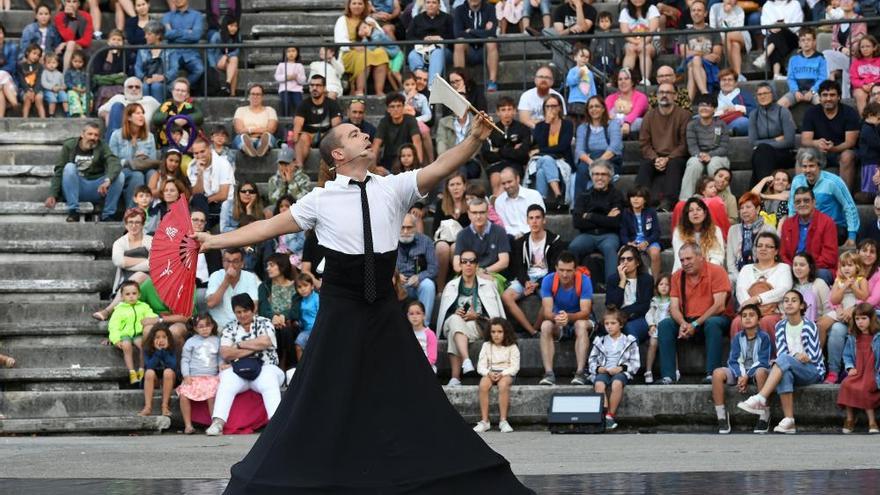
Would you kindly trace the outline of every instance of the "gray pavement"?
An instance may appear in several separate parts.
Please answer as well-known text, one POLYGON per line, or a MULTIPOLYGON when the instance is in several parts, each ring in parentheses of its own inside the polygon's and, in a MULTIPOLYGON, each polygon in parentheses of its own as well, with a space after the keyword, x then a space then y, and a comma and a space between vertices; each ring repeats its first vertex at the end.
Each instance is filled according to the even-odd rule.
MULTIPOLYGON (((823 434, 803 434, 794 436, 739 434, 725 436, 706 434, 664 434, 554 435, 545 432, 527 431, 510 434, 490 433, 484 436, 487 442, 511 462, 514 472, 519 475, 558 475, 629 471, 654 472, 876 469, 880 464, 880 436, 823 434)), ((125 478, 146 479, 227 478, 230 466, 244 456, 257 437, 253 435, 213 438, 202 435, 186 436, 174 433, 153 436, 29 437, 0 437, 3 461, 0 465, 0 478, 125 478)))

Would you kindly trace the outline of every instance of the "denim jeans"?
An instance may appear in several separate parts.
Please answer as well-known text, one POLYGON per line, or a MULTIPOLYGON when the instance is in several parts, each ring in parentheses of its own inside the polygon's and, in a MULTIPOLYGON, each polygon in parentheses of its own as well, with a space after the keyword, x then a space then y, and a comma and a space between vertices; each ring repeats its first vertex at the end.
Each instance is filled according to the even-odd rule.
POLYGON ((419 282, 417 287, 406 286, 406 290, 409 297, 418 299, 425 306, 425 325, 429 326, 436 294, 436 286, 434 281, 428 277, 419 282))
POLYGON ((550 197, 550 191, 549 182, 560 182, 560 175, 559 170, 556 164, 556 159, 549 155, 543 155, 538 158, 535 185, 535 187, 544 198, 550 197))
MULTIPOLYGON (((722 337, 728 332, 731 321, 726 315, 711 316, 698 328, 694 338, 704 340, 706 349, 706 375, 710 374, 717 368, 721 366, 722 360, 722 337)), ((659 358, 660 363, 661 377, 667 377, 674 380, 676 375, 676 348, 678 340, 679 326, 672 318, 666 318, 659 323, 658 328, 659 358)))
MULTIPOLYGON (((239 151, 242 149, 243 141, 243 135, 236 135, 233 139, 232 144, 232 148, 239 151)), ((273 135, 270 134, 270 138, 269 142, 270 144, 270 148, 274 148, 277 144, 277 138, 273 135)), ((260 139, 250 139, 255 149, 258 147, 260 139)))
POLYGON ((77 212, 79 202, 83 201, 95 203, 103 203, 103 208, 101 218, 106 220, 114 216, 124 187, 125 179, 121 172, 112 183, 105 197, 98 194, 98 188, 104 181, 107 176, 102 176, 96 179, 86 179, 80 175, 75 163, 67 163, 63 169, 62 184, 62 190, 70 213, 77 212))
POLYGON ((842 369, 842 365, 843 353, 848 332, 848 328, 846 324, 839 322, 835 322, 829 330, 827 338, 828 372, 840 373, 842 369))
POLYGON ((533 7, 530 1, 525 0, 523 8, 523 13, 524 17, 530 17, 534 9, 539 9, 542 15, 550 15, 551 11, 551 0, 540 0, 539 7, 533 7))
POLYGON ((732 123, 728 124, 732 136, 747 136, 749 123, 748 117, 744 116, 736 118, 732 123))
POLYGON ((607 281, 613 274, 617 273, 617 253, 619 246, 619 238, 617 234, 593 234, 581 233, 574 238, 569 245, 569 249, 577 257, 579 265, 583 258, 596 251, 601 252, 603 257, 604 271, 605 276, 603 280, 607 281))
POLYGON ((169 61, 168 68, 166 72, 166 81, 172 81, 177 78, 181 66, 187 70, 187 79, 194 91, 197 84, 204 72, 204 65, 198 50, 179 49, 173 50, 169 57, 169 61))
POLYGON ((124 178, 124 182, 123 197, 125 208, 129 208, 134 206, 134 193, 136 189, 146 184, 148 182, 144 172, 134 170, 126 166, 122 168, 121 174, 124 178))
POLYGON ((777 357, 775 363, 783 372, 782 379, 776 387, 776 394, 785 394, 793 392, 795 385, 807 385, 816 384, 821 381, 821 377, 816 366, 811 363, 803 363, 787 353, 777 357))
POLYGON ((148 83, 143 83, 143 96, 151 96, 160 102, 165 101, 166 90, 166 86, 164 81, 160 82, 148 83))
POLYGON ((636 338, 638 343, 641 343, 648 339, 648 335, 649 327, 645 318, 643 317, 628 320, 624 327, 624 333, 632 336, 636 338))
POLYGON ((113 131, 121 128, 125 108, 125 104, 121 103, 116 103, 111 106, 105 131, 104 140, 108 144, 113 131))
POLYGON ((436 76, 442 74, 448 58, 450 58, 447 49, 440 47, 436 47, 428 56, 428 61, 426 65, 425 59, 421 54, 414 50, 409 53, 408 58, 408 64, 411 71, 427 67, 429 75, 429 87, 436 76))

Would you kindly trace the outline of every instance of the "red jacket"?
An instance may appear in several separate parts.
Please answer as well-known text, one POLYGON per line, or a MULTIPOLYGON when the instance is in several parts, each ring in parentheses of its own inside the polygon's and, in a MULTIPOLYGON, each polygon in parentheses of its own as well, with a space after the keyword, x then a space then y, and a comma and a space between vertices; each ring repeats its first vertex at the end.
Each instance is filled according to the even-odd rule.
POLYGON ((56 29, 64 42, 75 41, 80 48, 87 49, 93 40, 93 34, 94 32, 92 19, 89 13, 79 9, 77 13, 78 18, 85 22, 85 28, 83 29, 81 37, 77 39, 74 31, 67 26, 67 15, 62 11, 57 13, 54 19, 56 29))
MULTIPOLYGON (((837 228, 835 222, 827 215, 816 210, 808 227, 805 249, 814 258, 817 268, 823 268, 831 270, 835 275, 838 262, 837 228)), ((800 234, 798 217, 795 215, 786 219, 781 230, 781 251, 780 255, 784 262, 790 265, 797 249, 800 234)))

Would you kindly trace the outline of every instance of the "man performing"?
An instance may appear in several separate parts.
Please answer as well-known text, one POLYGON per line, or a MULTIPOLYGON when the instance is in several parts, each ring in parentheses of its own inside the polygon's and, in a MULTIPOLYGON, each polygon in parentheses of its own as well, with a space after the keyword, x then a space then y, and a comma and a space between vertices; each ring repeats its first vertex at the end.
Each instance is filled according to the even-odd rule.
POLYGON ((366 172, 377 161, 368 136, 350 123, 337 126, 321 139, 320 152, 325 163, 336 166, 337 178, 309 193, 290 208, 290 215, 279 215, 222 235, 195 234, 203 250, 242 246, 302 230, 313 229, 326 254, 319 314, 302 361, 275 415, 244 460, 233 466, 227 494, 345 493, 422 494, 533 494, 515 478, 506 460, 487 446, 453 408, 438 383, 394 295, 392 280, 401 224, 408 209, 474 155, 492 131, 487 114, 479 114, 466 140, 439 156, 433 164, 415 171, 383 177, 366 172))

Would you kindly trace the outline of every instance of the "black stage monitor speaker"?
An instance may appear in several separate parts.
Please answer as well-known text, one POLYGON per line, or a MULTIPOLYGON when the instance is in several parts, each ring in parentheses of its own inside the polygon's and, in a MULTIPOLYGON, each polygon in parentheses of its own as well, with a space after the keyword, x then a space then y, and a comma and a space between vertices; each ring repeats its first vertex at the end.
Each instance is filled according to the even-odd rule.
POLYGON ((604 410, 603 397, 600 393, 556 393, 552 395, 548 413, 548 422, 551 433, 601 433, 605 432, 604 419, 604 410))

